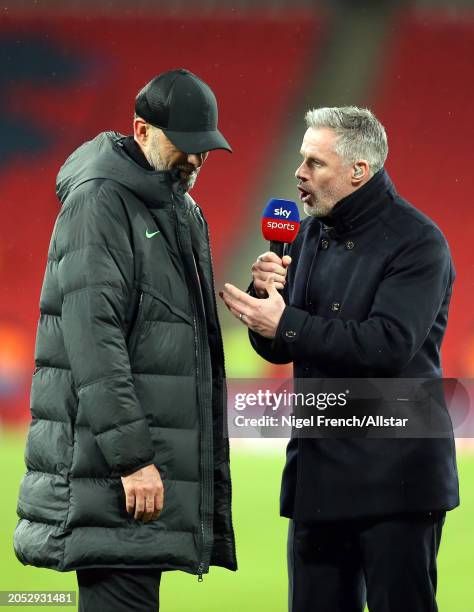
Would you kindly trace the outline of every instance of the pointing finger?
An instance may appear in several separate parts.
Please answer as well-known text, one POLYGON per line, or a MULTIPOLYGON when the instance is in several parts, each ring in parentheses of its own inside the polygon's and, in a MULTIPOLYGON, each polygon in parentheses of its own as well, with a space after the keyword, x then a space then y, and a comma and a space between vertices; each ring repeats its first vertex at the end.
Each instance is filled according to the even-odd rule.
POLYGON ((227 295, 224 295, 224 300, 228 308, 234 315, 239 316, 241 313, 245 315, 246 313, 247 315, 252 311, 250 309, 240 302, 234 299, 227 295))
POLYGON ((224 298, 226 294, 235 300, 245 305, 252 306, 259 302, 259 300, 248 295, 248 294, 229 283, 224 284, 224 298))

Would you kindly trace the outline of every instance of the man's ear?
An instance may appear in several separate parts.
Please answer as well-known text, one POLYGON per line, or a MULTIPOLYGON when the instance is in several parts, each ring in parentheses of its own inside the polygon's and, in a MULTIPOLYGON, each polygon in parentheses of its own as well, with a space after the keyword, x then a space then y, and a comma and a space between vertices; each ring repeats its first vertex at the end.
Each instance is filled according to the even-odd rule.
POLYGON ((357 186, 367 181, 370 177, 370 166, 366 160, 359 160, 353 165, 351 178, 353 186, 357 186))
POLYGON ((133 121, 133 127, 134 139, 142 146, 146 144, 148 140, 150 132, 150 126, 145 120, 140 117, 135 117, 133 121))

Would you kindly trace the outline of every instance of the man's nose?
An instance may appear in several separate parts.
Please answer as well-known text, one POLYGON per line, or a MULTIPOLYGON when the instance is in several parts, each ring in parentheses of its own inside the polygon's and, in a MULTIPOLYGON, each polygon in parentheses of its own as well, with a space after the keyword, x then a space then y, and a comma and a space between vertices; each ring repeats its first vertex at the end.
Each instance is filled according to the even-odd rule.
POLYGON ((305 180, 308 178, 304 171, 305 167, 303 162, 296 170, 295 173, 295 177, 299 180, 305 180))
POLYGON ((190 154, 188 155, 187 159, 188 163, 194 167, 196 169, 200 168, 203 164, 207 156, 207 151, 206 153, 190 154))

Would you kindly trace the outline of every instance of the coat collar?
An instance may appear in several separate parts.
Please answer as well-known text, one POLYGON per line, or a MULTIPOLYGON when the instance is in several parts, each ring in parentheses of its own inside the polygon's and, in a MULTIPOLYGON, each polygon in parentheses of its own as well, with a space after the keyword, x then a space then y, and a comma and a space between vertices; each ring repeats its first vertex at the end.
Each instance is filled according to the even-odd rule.
POLYGON ((333 227, 336 232, 340 234, 350 231, 362 225, 379 214, 387 203, 387 194, 392 200, 396 194, 394 186, 390 178, 384 169, 381 169, 365 184, 359 189, 337 202, 329 216, 319 218, 322 224, 326 226, 333 227))

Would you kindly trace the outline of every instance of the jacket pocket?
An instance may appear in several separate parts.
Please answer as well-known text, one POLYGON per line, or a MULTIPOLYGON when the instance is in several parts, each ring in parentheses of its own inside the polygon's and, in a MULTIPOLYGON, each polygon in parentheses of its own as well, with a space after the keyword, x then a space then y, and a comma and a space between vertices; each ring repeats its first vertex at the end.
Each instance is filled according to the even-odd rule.
POLYGON ((138 304, 135 319, 130 329, 127 342, 128 352, 130 356, 133 354, 137 346, 140 333, 144 316, 144 292, 139 290, 138 299, 138 304))
POLYGON ((183 374, 190 374, 188 361, 190 349, 193 345, 194 336, 192 319, 184 312, 172 304, 157 292, 148 288, 139 290, 139 301, 134 322, 131 326, 131 331, 128 344, 128 350, 132 371, 142 373, 183 374))
POLYGON ((167 322, 186 323, 191 326, 193 325, 192 316, 188 314, 183 310, 178 307, 169 300, 153 287, 146 285, 141 288, 142 293, 145 295, 146 307, 146 320, 167 322))

